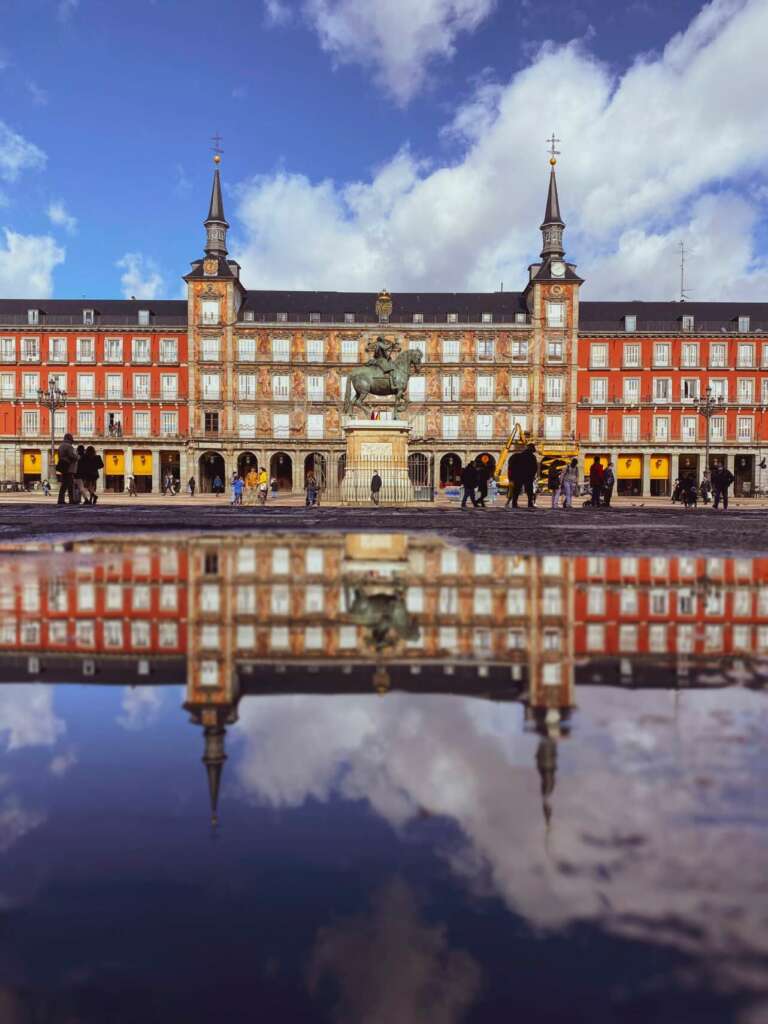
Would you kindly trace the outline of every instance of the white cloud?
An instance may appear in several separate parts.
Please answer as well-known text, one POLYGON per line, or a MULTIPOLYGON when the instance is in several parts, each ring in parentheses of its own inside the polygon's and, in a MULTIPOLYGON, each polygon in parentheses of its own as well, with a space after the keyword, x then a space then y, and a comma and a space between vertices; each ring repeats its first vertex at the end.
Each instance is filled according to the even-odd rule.
POLYGON ((283 0, 264 0, 265 15, 268 24, 272 26, 283 26, 287 24, 292 20, 293 14, 291 7, 283 0))
POLYGON ((474 31, 491 13, 495 0, 407 0, 306 0, 303 11, 319 35, 320 45, 340 63, 351 63, 373 68, 376 80, 402 106, 416 95, 426 81, 430 65, 436 58, 449 59, 454 55, 456 38, 462 33, 474 31))
POLYGON ((540 249, 539 223, 544 206, 547 174, 544 138, 554 128, 562 139, 559 181, 561 203, 567 224, 566 245, 587 281, 583 296, 614 298, 619 287, 627 298, 674 298, 678 265, 675 244, 682 237, 692 246, 689 286, 695 298, 764 296, 767 266, 755 249, 768 156, 768 64, 762 54, 762 40, 768 37, 768 5, 761 0, 715 0, 658 56, 641 58, 620 77, 592 57, 583 42, 541 48, 528 65, 503 85, 483 76, 467 103, 457 110, 442 134, 451 154, 440 164, 427 164, 405 148, 364 182, 316 181, 285 171, 248 180, 240 189, 238 215, 244 227, 237 253, 246 279, 261 287, 476 290, 523 286, 526 266, 540 249), (750 75, 732 75, 735 66, 750 67, 750 75))
POLYGON ((35 81, 30 79, 27 83, 27 88, 33 102, 38 105, 46 105, 48 102, 48 95, 47 91, 38 85, 35 81))
POLYGON ((67 232, 72 233, 77 229, 77 219, 67 211, 66 207, 63 201, 60 200, 50 201, 47 211, 47 215, 50 221, 55 225, 64 228, 67 232))
POLYGON ((24 138, 0 120, 0 178, 12 183, 17 180, 21 172, 27 170, 37 170, 44 167, 47 159, 46 154, 38 147, 24 138))
POLYGON ((53 708, 54 689, 50 686, 32 686, 21 684, 13 684, 0 687, 0 740, 5 740, 5 748, 10 752, 28 747, 43 746, 53 746, 66 731, 66 724, 55 715, 53 708))
POLYGON ((125 298, 150 299, 158 298, 165 289, 165 283, 161 273, 155 261, 139 252, 129 252, 116 262, 116 266, 123 271, 120 278, 122 291, 125 298))
POLYGON ((64 22, 68 21, 74 14, 79 6, 80 0, 59 0, 57 7, 57 17, 59 21, 64 22))
POLYGON ((65 260, 65 250, 50 236, 23 235, 5 227, 3 231, 5 236, 5 247, 0 246, 0 297, 44 298, 51 296, 53 289, 53 269, 65 260))
POLYGON ((131 731, 139 731, 155 723, 159 716, 163 701, 162 691, 145 687, 127 688, 123 690, 121 702, 122 714, 115 719, 125 729, 131 731))

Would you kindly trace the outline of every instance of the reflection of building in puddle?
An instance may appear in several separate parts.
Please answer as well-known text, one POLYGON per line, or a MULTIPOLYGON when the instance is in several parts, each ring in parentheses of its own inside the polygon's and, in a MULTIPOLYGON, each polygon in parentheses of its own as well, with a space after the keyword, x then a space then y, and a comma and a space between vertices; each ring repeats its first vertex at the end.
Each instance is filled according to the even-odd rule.
POLYGON ((541 735, 537 759, 546 816, 555 780, 557 742, 569 732, 576 686, 594 683, 639 686, 763 685, 764 663, 749 654, 768 652, 768 560, 671 558, 568 558, 470 552, 429 536, 382 535, 239 535, 136 541, 111 540, 56 548, 35 544, 1 560, 0 617, 1 680, 143 685, 186 682, 186 708, 205 733, 204 756, 214 808, 225 758, 225 734, 243 697, 294 693, 323 694, 409 692, 462 695, 523 703, 527 727, 541 735))

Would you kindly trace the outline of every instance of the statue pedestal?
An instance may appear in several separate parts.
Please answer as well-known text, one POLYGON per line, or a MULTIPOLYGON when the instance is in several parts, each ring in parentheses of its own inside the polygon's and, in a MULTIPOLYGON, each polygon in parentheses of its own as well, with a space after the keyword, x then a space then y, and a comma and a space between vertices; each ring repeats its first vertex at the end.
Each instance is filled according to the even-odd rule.
POLYGON ((415 490, 408 473, 408 439, 411 427, 406 420, 352 420, 344 426, 346 441, 346 468, 341 487, 342 504, 371 505, 371 479, 377 472, 383 483, 378 497, 381 504, 408 504, 416 500, 415 490))

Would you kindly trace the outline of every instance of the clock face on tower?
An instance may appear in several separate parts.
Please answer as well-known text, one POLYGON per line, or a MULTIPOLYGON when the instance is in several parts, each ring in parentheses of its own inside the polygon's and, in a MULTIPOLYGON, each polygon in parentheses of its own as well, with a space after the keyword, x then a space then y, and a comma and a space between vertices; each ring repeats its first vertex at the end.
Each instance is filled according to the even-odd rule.
POLYGON ((564 277, 566 268, 564 263, 560 261, 553 261, 550 266, 550 270, 553 277, 561 278, 564 277))

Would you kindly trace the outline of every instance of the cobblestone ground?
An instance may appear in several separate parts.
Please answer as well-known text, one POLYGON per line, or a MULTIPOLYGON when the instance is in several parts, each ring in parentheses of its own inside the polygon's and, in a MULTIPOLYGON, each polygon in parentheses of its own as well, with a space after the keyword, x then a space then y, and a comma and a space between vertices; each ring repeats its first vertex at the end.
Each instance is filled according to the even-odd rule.
POLYGON ((113 534, 137 534, 164 531, 341 531, 432 532, 480 549, 531 552, 585 553, 660 552, 679 551, 738 555, 768 553, 768 510, 760 507, 736 508, 725 513, 702 507, 692 511, 667 504, 644 506, 621 505, 611 509, 551 510, 546 503, 535 509, 505 510, 501 504, 486 510, 461 510, 457 505, 445 503, 413 508, 345 508, 331 506, 308 510, 294 504, 231 508, 226 501, 178 504, 153 500, 57 508, 54 504, 42 500, 24 501, 16 499, 0 503, 0 545, 6 549, 21 541, 55 537, 66 538, 113 534))

